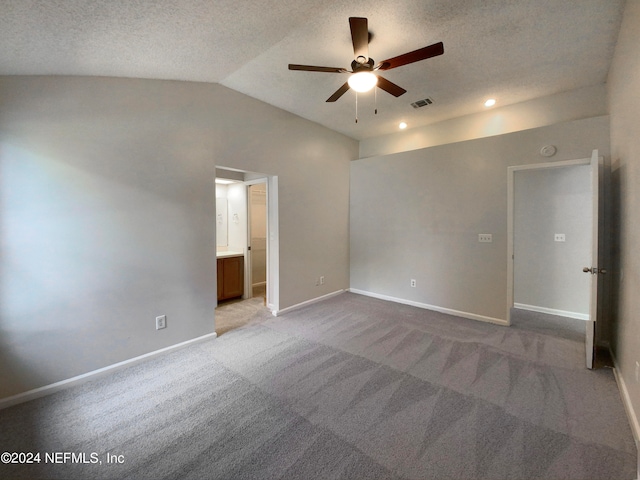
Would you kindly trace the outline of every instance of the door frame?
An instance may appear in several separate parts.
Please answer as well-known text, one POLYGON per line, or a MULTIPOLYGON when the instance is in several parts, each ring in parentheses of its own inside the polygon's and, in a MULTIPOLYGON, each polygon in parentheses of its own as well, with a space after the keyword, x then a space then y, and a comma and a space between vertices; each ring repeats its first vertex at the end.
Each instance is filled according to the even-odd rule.
MULTIPOLYGON (((507 316, 507 325, 511 325, 511 309, 514 304, 514 245, 515 223, 515 210, 514 206, 515 196, 515 174, 520 171, 559 168, 571 167, 585 165, 591 165, 594 169, 594 157, 596 162, 595 169, 602 161, 602 157, 598 157, 598 153, 595 149, 591 157, 553 162, 539 163, 507 167, 507 316)), ((597 278, 592 280, 591 295, 591 304, 589 310, 589 318, 586 322, 586 334, 585 343, 587 368, 592 368, 593 362, 593 351, 595 324, 597 317, 597 278)), ((592 238, 595 243, 591 246, 595 256, 592 261, 597 259, 599 223, 598 212, 594 211, 592 238)), ((597 206, 600 195, 598 177, 601 175, 592 175, 592 196, 597 206)), ((596 268, 599 263, 593 263, 596 268)))
MULTIPOLYGON (((245 209, 248 217, 248 208, 247 185, 259 183, 266 183, 267 193, 267 306, 274 316, 279 310, 279 229, 278 186, 278 176, 238 169, 221 165, 216 165, 216 178, 227 178, 237 181, 245 186, 245 209), (222 173, 227 171, 229 175, 222 173)), ((249 240, 247 236, 245 240, 244 252, 245 259, 248 253, 247 246, 249 240)), ((247 263, 245 260, 245 295, 247 282, 247 263)), ((247 234, 248 221, 245 227, 245 238, 247 234)))

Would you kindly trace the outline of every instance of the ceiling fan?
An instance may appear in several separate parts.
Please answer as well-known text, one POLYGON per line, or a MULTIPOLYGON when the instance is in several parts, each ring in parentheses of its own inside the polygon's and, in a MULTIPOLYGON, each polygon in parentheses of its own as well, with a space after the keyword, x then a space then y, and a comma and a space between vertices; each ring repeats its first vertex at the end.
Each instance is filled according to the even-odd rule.
POLYGON ((351 73, 349 80, 338 89, 326 102, 334 102, 351 88, 358 92, 368 91, 376 86, 396 97, 403 95, 407 90, 374 73, 380 70, 388 70, 405 65, 440 55, 444 53, 443 43, 439 42, 383 61, 376 64, 373 59, 369 57, 369 35, 367 18, 357 17, 350 17, 349 21, 355 58, 351 65, 352 71, 342 68, 289 64, 289 70, 294 70, 333 73, 351 73))

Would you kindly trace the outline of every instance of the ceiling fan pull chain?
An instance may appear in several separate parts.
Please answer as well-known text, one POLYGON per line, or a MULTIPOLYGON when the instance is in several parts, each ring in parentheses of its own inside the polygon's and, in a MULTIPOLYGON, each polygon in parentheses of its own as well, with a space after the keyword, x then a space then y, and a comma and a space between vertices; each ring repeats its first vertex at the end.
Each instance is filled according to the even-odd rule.
POLYGON ((355 108, 356 106, 355 113, 355 123, 358 123, 358 93, 356 90, 356 97, 355 108))
POLYGON ((378 112, 377 105, 377 90, 374 86, 374 100, 375 108, 374 113, 376 116, 378 112))

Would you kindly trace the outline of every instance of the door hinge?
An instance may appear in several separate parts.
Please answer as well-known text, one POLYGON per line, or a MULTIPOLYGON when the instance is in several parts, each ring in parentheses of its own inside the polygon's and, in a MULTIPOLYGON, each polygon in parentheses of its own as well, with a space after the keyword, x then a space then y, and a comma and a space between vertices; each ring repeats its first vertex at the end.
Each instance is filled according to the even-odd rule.
POLYGON ((603 275, 607 273, 607 270, 605 269, 600 269, 596 267, 588 268, 590 267, 584 267, 583 270, 584 273, 590 273, 594 275, 601 274, 603 275))

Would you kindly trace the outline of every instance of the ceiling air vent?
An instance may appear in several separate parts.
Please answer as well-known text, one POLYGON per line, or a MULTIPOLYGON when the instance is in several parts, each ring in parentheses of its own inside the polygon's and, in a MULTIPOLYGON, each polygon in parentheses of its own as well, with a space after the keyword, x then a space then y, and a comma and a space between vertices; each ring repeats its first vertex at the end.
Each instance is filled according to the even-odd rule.
POLYGON ((417 101, 411 104, 412 107, 417 109, 422 107, 427 106, 433 103, 433 99, 432 99, 428 97, 427 98, 420 100, 417 101))

